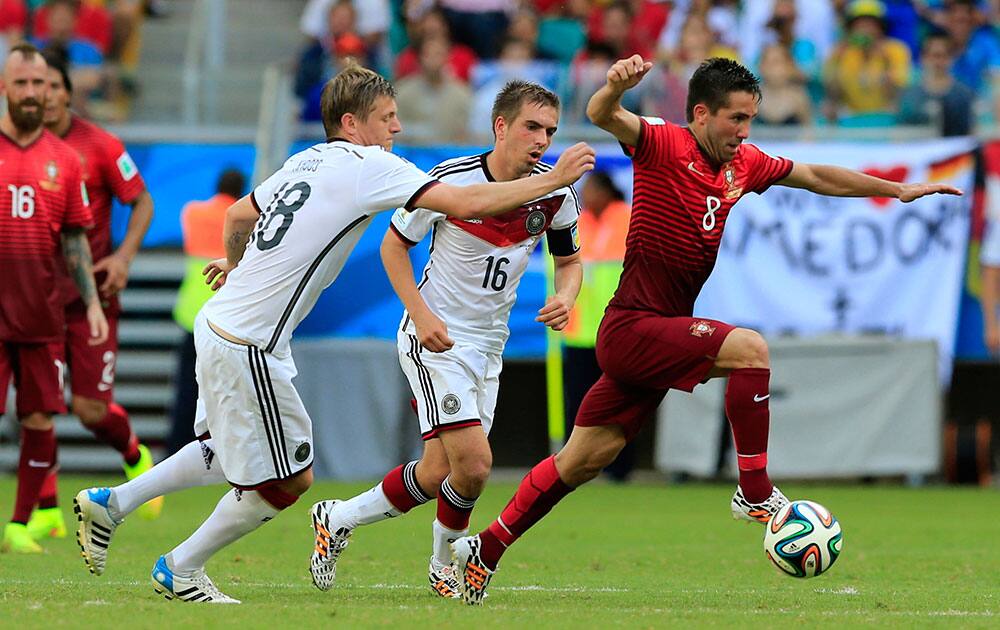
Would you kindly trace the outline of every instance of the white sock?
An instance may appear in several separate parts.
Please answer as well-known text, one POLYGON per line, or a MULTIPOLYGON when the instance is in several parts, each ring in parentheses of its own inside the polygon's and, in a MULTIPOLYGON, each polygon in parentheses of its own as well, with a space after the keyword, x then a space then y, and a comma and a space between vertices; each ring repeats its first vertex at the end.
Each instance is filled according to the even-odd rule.
POLYGON ((446 565, 451 563, 451 557, 450 544, 459 538, 469 535, 469 528, 459 531, 448 528, 435 519, 432 526, 433 534, 433 556, 435 560, 446 565))
POLYGON ((193 441, 187 444, 175 454, 159 463, 150 470, 134 479, 112 489, 109 505, 112 518, 119 521, 146 502, 157 497, 176 491, 192 487, 222 483, 226 481, 218 459, 213 451, 211 438, 203 442, 193 441))
POLYGON ((366 525, 401 515, 400 511, 393 506, 386 496, 382 488, 382 482, 363 493, 343 502, 338 508, 346 515, 347 522, 343 525, 352 529, 360 525, 366 525))
POLYGON ((278 514, 279 510, 268 503, 255 491, 240 491, 233 489, 224 495, 213 512, 193 534, 170 552, 169 557, 172 567, 182 574, 202 569, 209 558, 222 548, 251 532, 278 514))

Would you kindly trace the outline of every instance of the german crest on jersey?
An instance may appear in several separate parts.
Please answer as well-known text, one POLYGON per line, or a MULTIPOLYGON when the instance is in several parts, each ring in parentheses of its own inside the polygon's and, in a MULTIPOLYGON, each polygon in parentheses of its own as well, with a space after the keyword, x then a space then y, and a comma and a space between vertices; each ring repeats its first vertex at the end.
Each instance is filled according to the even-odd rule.
POLYGON ((459 399, 456 395, 449 393, 443 397, 441 405, 444 412, 449 415, 454 415, 461 409, 461 403, 459 399))
POLYGON ((52 191, 57 191, 61 189, 61 185, 56 181, 59 174, 59 170, 55 161, 51 160, 45 164, 44 170, 46 179, 39 182, 40 186, 45 190, 52 191))
POLYGON ((527 215, 525 221, 525 227, 528 233, 533 236, 537 235, 543 231, 546 223, 546 214, 541 210, 534 207, 527 215))
POLYGON ((690 331, 691 335, 696 337, 711 336, 715 331, 717 327, 711 326, 706 320, 699 320, 692 323, 690 327, 690 331))

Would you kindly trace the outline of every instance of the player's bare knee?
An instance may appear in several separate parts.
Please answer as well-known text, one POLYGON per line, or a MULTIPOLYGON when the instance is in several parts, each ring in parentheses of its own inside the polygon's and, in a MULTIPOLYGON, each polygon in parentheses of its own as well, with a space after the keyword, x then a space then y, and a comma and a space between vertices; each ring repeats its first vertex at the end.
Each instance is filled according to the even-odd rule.
POLYGON ((100 423, 107 416, 108 406, 104 401, 74 396, 71 403, 71 412, 78 417, 82 423, 88 426, 92 426, 100 423))
POLYGON ((436 496, 436 490, 444 480, 452 471, 447 459, 441 460, 427 458, 423 458, 419 462, 416 468, 416 474, 417 480, 421 487, 426 492, 432 496, 436 496), (432 488, 435 492, 429 492, 432 488))
POLYGON ((292 477, 288 478, 275 486, 287 493, 297 496, 302 496, 311 486, 314 480, 312 469, 308 468, 292 477))
POLYGON ((463 453, 453 462, 451 476, 453 481, 458 480, 464 485, 482 488, 488 479, 492 468, 492 454, 488 449, 480 452, 463 453))
POLYGON ((729 334, 738 335, 737 339, 738 343, 736 357, 737 368, 769 368, 769 350, 766 341, 760 333, 749 329, 739 328, 729 334))
POLYGON ((36 412, 20 418, 20 423, 22 427, 29 430, 46 431, 53 428, 54 424, 51 416, 40 412, 36 412))

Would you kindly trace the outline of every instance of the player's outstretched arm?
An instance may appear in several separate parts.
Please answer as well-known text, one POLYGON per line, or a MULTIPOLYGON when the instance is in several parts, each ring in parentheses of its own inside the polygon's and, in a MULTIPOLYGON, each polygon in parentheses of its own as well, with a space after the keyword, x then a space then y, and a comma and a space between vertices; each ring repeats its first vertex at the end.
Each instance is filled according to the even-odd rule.
POLYGON ((621 142, 629 146, 635 146, 638 141, 641 123, 638 115, 625 109, 620 103, 624 92, 638 84, 652 67, 652 63, 643 61, 641 56, 634 54, 631 58, 616 61, 607 72, 606 84, 593 95, 587 105, 586 114, 593 124, 611 133, 621 142))
POLYGON ((538 311, 538 315, 534 320, 542 323, 556 331, 564 330, 569 321, 570 313, 578 296, 582 284, 583 270, 580 252, 567 256, 554 256, 554 294, 548 297, 544 306, 538 311))
POLYGON ((106 278, 99 288, 101 294, 107 296, 116 294, 123 290, 127 284, 130 264, 138 252, 153 218, 153 200, 148 190, 144 190, 131 204, 131 210, 126 233, 120 245, 111 255, 95 262, 94 267, 94 273, 106 272, 106 278))
POLYGON ((227 209, 223 232, 223 241, 227 256, 223 258, 212 261, 203 269, 203 273, 206 277, 206 283, 211 285, 212 290, 217 290, 224 285, 229 272, 237 266, 245 251, 247 243, 259 216, 258 212, 251 199, 250 195, 246 195, 227 209))
POLYGON ((910 202, 930 194, 939 194, 962 195, 962 191, 950 185, 939 183, 902 183, 894 182, 842 167, 829 165, 795 163, 788 176, 776 183, 781 185, 809 190, 818 194, 845 197, 883 197, 896 198, 905 203, 910 202))
POLYGON ((448 336, 446 324, 431 311, 422 297, 415 282, 412 264, 408 253, 411 246, 402 241, 391 228, 386 233, 380 248, 380 253, 386 273, 395 292, 400 299, 414 323, 420 345, 432 352, 443 352, 454 346, 454 341, 448 336))
POLYGON ((80 293, 82 299, 87 308, 86 315, 90 330, 90 338, 87 342, 91 345, 98 345, 107 340, 109 329, 98 295, 93 273, 92 257, 85 230, 81 228, 70 228, 62 232, 61 242, 63 254, 69 274, 80 293))
POLYGON ((429 188, 419 198, 417 205, 461 219, 479 218, 502 213, 576 182, 583 174, 594 168, 595 151, 585 143, 580 142, 565 150, 551 171, 541 174, 510 181, 460 186, 441 184, 429 188))

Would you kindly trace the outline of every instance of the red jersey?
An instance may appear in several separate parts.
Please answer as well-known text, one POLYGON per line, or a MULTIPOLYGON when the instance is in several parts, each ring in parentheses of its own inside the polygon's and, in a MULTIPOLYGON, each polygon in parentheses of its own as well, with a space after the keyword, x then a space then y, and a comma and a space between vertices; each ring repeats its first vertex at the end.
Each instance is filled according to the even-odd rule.
POLYGON ((61 256, 57 256, 61 249, 60 232, 69 228, 87 228, 92 221, 81 176, 80 158, 73 149, 48 131, 43 131, 39 138, 26 147, 22 147, 0 132, 0 244, 0 335, 0 341, 27 343, 45 343, 61 340, 64 334, 63 301, 59 288, 59 279, 65 275, 61 256))
POLYGON ((752 144, 741 144, 732 161, 715 168, 706 159, 689 129, 658 119, 642 118, 637 147, 624 147, 634 161, 633 204, 621 280, 609 307, 652 312, 663 316, 692 316, 695 300, 714 267, 726 220, 733 205, 746 193, 762 193, 772 184, 788 175, 792 167, 790 159, 771 157, 752 144))
MULTIPOLYGON (((87 233, 93 261, 96 262, 110 255, 113 251, 111 239, 111 214, 113 197, 125 204, 131 204, 145 189, 145 183, 121 141, 117 137, 94 124, 77 116, 72 116, 70 128, 62 139, 78 153, 82 162, 83 178, 86 187, 94 225, 87 233)), ((65 303, 80 312, 85 309, 75 284, 69 276, 65 275, 62 284, 65 303)), ((116 296, 105 302, 105 310, 110 314, 118 314, 119 304, 116 296)), ((98 287, 104 281, 103 273, 96 278, 98 287)))

